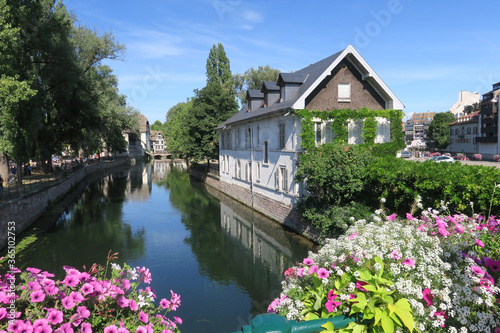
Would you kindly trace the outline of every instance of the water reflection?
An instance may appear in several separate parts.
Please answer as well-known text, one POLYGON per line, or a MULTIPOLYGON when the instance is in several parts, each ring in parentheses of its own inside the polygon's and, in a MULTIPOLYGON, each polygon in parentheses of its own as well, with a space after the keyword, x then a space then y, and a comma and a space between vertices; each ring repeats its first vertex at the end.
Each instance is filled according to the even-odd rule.
POLYGON ((39 235, 39 240, 25 252, 22 262, 24 266, 34 266, 61 274, 62 264, 79 268, 96 262, 103 263, 110 248, 120 253, 118 263, 126 262, 132 266, 149 267, 153 277, 151 286, 159 297, 169 297, 171 288, 182 296, 182 305, 175 314, 183 319, 182 332, 235 332, 242 325, 246 325, 253 315, 265 312, 270 301, 279 294, 283 271, 306 255, 312 244, 285 230, 280 226, 215 190, 190 178, 184 163, 174 163, 163 161, 155 161, 148 165, 139 165, 110 174, 88 186, 77 200, 52 224, 39 235))

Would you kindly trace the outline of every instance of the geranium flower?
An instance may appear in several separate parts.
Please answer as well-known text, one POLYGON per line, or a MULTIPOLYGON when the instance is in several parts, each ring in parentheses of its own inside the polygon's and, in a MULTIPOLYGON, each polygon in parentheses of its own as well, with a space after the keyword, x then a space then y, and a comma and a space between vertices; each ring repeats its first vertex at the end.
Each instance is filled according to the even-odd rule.
POLYGON ((415 265, 415 261, 413 259, 409 258, 405 259, 402 262, 402 264, 412 267, 415 265))
POLYGON ((328 270, 324 268, 319 268, 321 269, 318 269, 317 273, 318 277, 322 279, 327 278, 328 278, 329 274, 330 274, 328 270))
POLYGON ((41 290, 35 290, 37 291, 32 292, 30 296, 31 298, 31 302, 33 303, 37 303, 43 301, 45 298, 45 293, 41 290))
POLYGON ((494 272, 496 272, 500 271, 500 261, 496 261, 491 259, 492 258, 486 257, 484 259, 484 265, 489 268, 494 272))
POLYGON ((314 261, 312 259, 308 258, 304 258, 303 260, 303 264, 307 265, 309 266, 314 264, 314 261))
POLYGON ((139 320, 145 323, 148 323, 149 319, 149 316, 145 313, 142 311, 141 310, 138 316, 139 320))
POLYGON ((425 288, 423 292, 423 299, 426 301, 427 305, 428 306, 434 305, 433 304, 433 299, 434 297, 431 293, 430 289, 426 288, 425 288))

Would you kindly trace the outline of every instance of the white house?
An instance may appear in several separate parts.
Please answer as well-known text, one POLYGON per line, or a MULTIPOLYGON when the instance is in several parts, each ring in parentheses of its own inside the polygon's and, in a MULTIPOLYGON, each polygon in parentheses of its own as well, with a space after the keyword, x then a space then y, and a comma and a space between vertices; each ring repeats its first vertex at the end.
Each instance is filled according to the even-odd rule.
POLYGON ((480 96, 478 92, 470 93, 472 92, 464 91, 459 91, 459 97, 457 101, 454 105, 450 107, 449 111, 457 118, 465 116, 464 109, 466 106, 470 106, 472 105, 480 102, 480 96))
MULTIPOLYGON (((265 82, 260 90, 249 90, 247 94, 247 104, 235 115, 217 127, 219 134, 220 181, 226 192, 248 205, 279 221, 285 221, 291 217, 292 209, 303 194, 303 189, 294 180, 301 152, 301 120, 293 111, 303 109, 315 110, 350 109, 368 108, 372 110, 395 109, 401 110, 405 107, 400 101, 355 49, 350 44, 346 49, 292 73, 280 73, 277 82, 265 82)), ((315 124, 315 140, 319 144, 332 140, 331 127, 318 120, 315 124)), ((350 122, 349 127, 349 144, 362 143, 361 133, 362 125, 358 122, 350 122)), ((380 119, 376 142, 390 142, 389 124, 385 118, 380 119)))
POLYGON ((476 142, 478 135, 479 110, 471 113, 464 116, 458 117, 457 120, 449 124, 450 128, 450 142, 447 151, 453 154, 457 153, 472 154, 477 153, 477 144, 476 142))

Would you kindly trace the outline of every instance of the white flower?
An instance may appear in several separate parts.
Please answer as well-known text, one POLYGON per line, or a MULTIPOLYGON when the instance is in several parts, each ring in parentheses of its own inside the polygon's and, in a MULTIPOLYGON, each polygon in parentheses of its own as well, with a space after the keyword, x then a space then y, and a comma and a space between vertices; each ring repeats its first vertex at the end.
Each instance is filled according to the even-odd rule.
POLYGON ((120 265, 113 263, 111 263, 111 267, 116 270, 121 270, 121 269, 120 265))
MULTIPOLYGON (((385 198, 381 198, 380 201, 381 203, 385 203, 386 201, 386 199, 385 198)), ((499 183, 499 185, 500 185, 500 184, 499 183)))

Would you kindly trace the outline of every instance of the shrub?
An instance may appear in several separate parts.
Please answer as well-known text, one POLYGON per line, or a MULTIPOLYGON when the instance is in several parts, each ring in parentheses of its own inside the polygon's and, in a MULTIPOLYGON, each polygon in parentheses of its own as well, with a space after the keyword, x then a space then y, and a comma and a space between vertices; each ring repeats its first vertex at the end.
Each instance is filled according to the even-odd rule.
MULTIPOLYGON (((390 332, 405 329, 422 331, 463 332, 473 331, 482 332, 498 330, 500 326, 500 290, 498 286, 500 267, 500 258, 477 255, 477 247, 481 247, 485 253, 490 254, 494 243, 485 244, 480 241, 481 235, 488 234, 498 237, 500 220, 490 218, 487 222, 482 216, 450 215, 430 209, 423 212, 419 219, 408 214, 406 219, 398 219, 395 214, 387 217, 380 210, 370 222, 362 220, 358 221, 342 236, 337 239, 328 239, 318 253, 312 253, 300 264, 285 271, 282 294, 269 305, 268 312, 275 312, 294 320, 307 320, 330 317, 342 314, 356 317, 356 321, 340 332, 352 332, 368 330, 390 332)), ((334 328, 325 325, 329 333, 334 328)))
POLYGON ((475 160, 482 160, 482 155, 480 154, 474 154, 473 156, 475 160))
POLYGON ((86 333, 96 332, 113 333, 144 333, 161 332, 166 333, 179 332, 177 325, 182 323, 181 318, 175 317, 173 321, 164 316, 167 312, 176 310, 180 305, 180 296, 171 291, 170 300, 163 298, 158 305, 153 304, 157 296, 149 286, 144 289, 137 289, 141 282, 148 284, 152 281, 149 269, 138 267, 133 269, 125 264, 123 268, 113 263, 110 278, 106 278, 109 261, 116 258, 116 254, 111 255, 111 251, 105 268, 94 264, 89 272, 81 272, 74 268, 65 266, 66 275, 63 280, 54 281, 54 275, 36 268, 28 268, 23 272, 15 268, 3 276, 3 282, 0 286, 0 302, 6 306, 0 309, 0 332, 74 332, 74 329, 86 333))

